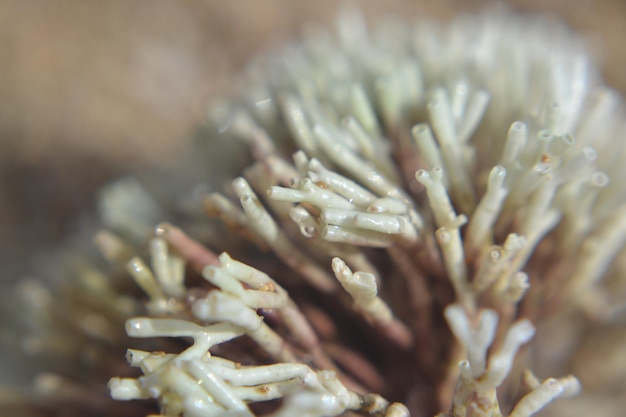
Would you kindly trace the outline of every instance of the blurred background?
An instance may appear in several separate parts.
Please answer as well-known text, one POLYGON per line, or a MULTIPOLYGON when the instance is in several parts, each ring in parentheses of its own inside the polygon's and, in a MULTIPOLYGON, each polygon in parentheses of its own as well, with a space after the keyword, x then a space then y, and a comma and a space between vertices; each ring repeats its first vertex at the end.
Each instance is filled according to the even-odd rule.
MULTIPOLYGON (((100 186, 113 178, 156 164, 174 164, 175 155, 201 121, 207 104, 212 98, 229 94, 239 72, 252 57, 293 38, 306 22, 331 25, 340 1, 249 0, 223 1, 218 0, 140 1, 114 0, 0 0, 0 279, 6 282, 28 272, 32 255, 48 248, 71 230, 73 221, 81 211, 94 209, 94 195, 100 186)), ((505 2, 517 10, 557 16, 586 36, 609 85, 626 93, 626 3, 622 0, 527 0, 505 2)), ((381 15, 400 13, 410 19, 429 17, 443 21, 461 12, 478 11, 495 2, 472 0, 372 1, 357 1, 370 21, 381 15)))

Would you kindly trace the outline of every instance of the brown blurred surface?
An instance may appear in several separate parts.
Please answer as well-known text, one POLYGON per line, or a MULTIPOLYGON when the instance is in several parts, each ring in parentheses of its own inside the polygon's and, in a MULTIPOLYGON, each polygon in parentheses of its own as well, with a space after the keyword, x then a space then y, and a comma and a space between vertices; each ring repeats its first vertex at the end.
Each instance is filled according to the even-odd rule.
MULTIPOLYGON (((0 202, 0 273, 4 281, 28 271, 28 255, 48 246, 65 234, 78 211, 93 207, 93 193, 104 182, 141 166, 172 161, 172 150, 176 150, 202 118, 206 103, 214 96, 228 94, 234 76, 250 58, 270 46, 286 42, 307 22, 331 23, 340 2, 325 0, 309 2, 287 0, 169 1, 1 0, 0 5, 0 202)), ((619 0, 586 0, 573 2, 565 0, 529 0, 509 2, 519 10, 555 14, 588 36, 598 54, 608 83, 622 91, 626 92, 626 47, 626 2, 619 0)), ((479 10, 492 2, 460 0, 405 1, 401 0, 379 1, 358 1, 370 20, 381 14, 401 13, 411 19, 426 16, 443 19, 461 11, 479 10)))

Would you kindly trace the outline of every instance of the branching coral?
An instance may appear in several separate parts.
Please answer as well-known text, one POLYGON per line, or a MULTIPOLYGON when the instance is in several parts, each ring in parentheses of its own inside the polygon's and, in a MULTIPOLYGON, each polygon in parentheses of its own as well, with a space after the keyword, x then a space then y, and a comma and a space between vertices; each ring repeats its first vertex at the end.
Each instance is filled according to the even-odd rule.
MULTIPOLYGON (((130 276, 145 293, 129 299, 123 284, 107 284, 108 309, 90 312, 98 325, 81 329, 100 333, 126 319, 126 335, 146 340, 146 349, 128 349, 128 363, 142 372, 111 378, 109 389, 114 400, 157 399, 161 416, 332 416, 357 414, 386 417, 416 415, 529 417, 555 399, 577 394, 581 386, 573 375, 539 381, 528 368, 541 361, 543 341, 531 342, 537 325, 563 326, 575 317, 582 325, 551 348, 564 355, 552 369, 568 374, 566 359, 587 323, 612 320, 624 306, 623 264, 613 262, 626 242, 626 190, 619 180, 625 169, 624 125, 615 94, 598 82, 581 46, 560 25, 499 13, 461 18, 444 28, 424 21, 411 27, 392 19, 371 32, 355 13, 341 18, 336 32, 314 31, 297 44, 253 65, 244 78, 241 97, 211 111, 205 136, 198 139, 194 153, 212 174, 196 181, 213 183, 235 177, 227 188, 196 191, 172 204, 150 182, 120 181, 103 191, 102 216, 108 231, 98 232, 96 243, 110 263, 111 276, 130 276), (152 272, 141 257, 147 240, 152 272), (230 168, 249 156, 243 174, 230 168), (245 146, 232 154, 219 146, 245 146), (163 224, 151 229, 166 218, 180 225, 163 224), (227 229, 204 215, 220 219, 227 229)), ((127 402, 111 406, 119 416, 127 402)), ((78 281, 89 282, 84 266, 78 281)), ((65 314, 65 323, 76 324, 76 318, 65 314)), ((184 189, 193 188, 184 175, 184 189)), ((49 312, 49 302, 37 306, 49 312)))

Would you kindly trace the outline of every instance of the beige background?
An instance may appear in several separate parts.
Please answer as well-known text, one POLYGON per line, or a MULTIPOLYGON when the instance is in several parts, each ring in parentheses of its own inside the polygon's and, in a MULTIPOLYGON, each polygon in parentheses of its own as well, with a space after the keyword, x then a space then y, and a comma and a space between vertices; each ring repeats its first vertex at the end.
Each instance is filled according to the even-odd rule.
MULTIPOLYGON (((0 273, 5 281, 27 272, 29 255, 51 245, 69 231, 78 211, 93 207, 93 193, 102 182, 145 165, 171 162, 172 153, 200 121, 208 100, 218 94, 228 94, 234 76, 252 56, 295 35, 305 22, 331 22, 339 2, 327 0, 304 1, 284 0, 177 1, 0 0, 0 273)), ((518 10, 555 14, 588 36, 605 72, 608 83, 626 92, 626 2, 619 0, 530 0, 509 2, 518 10)), ((478 10, 493 2, 460 0, 406 1, 399 0, 377 1, 358 1, 371 19, 381 14, 398 12, 410 17, 432 16, 444 20, 458 11, 478 10)))

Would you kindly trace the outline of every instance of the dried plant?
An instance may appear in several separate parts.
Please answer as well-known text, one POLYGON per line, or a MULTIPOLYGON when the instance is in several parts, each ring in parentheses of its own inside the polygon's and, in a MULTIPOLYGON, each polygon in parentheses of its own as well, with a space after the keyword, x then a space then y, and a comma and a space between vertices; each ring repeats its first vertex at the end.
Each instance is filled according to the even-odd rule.
POLYGON ((335 33, 313 28, 301 42, 253 64, 243 78, 241 97, 213 108, 203 134, 197 138, 187 170, 140 181, 125 179, 111 185, 102 192, 101 216, 105 227, 96 234, 95 243, 107 261, 68 250, 60 281, 48 287, 34 280, 22 281, 10 326, 19 334, 18 345, 29 359, 40 358, 33 388, 6 389, 1 401, 5 409, 33 415, 146 415, 158 409, 161 416, 429 416, 531 416, 555 399, 579 394, 580 382, 568 370, 583 370, 583 392, 576 415, 610 415, 623 392, 624 360, 587 370, 597 359, 592 348, 576 349, 590 329, 605 329, 603 354, 618 357, 626 287, 622 254, 626 235, 625 172, 624 122, 619 98, 598 80, 580 42, 559 24, 499 12, 460 18, 446 27, 423 21, 413 26, 390 19, 371 32, 356 13, 343 15, 335 33), (585 394, 585 379, 613 383, 585 394), (594 394, 605 389, 600 407, 594 394), (542 383, 533 373, 533 369, 547 377, 542 383))

